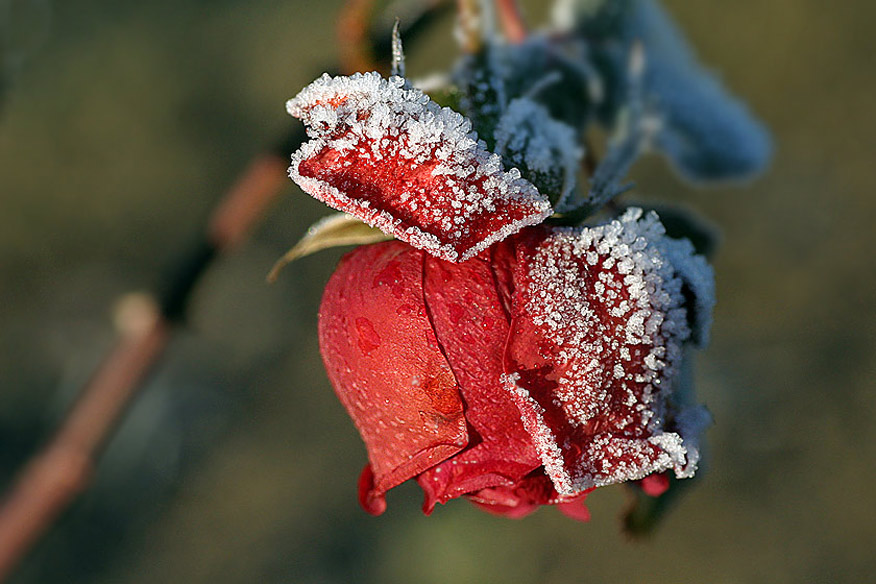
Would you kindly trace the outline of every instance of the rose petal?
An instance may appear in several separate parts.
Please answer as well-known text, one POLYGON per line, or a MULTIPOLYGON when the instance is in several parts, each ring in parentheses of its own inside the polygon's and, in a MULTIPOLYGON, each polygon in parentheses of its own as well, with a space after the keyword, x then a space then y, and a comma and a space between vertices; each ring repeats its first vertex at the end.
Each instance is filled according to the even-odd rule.
POLYGON ((542 464, 528 434, 523 428, 517 408, 501 385, 503 370, 503 356, 509 328, 508 316, 501 303, 496 286, 496 280, 490 265, 490 254, 486 253, 461 264, 454 264, 430 257, 426 257, 424 286, 426 303, 439 343, 456 377, 465 407, 465 415, 469 425, 469 446, 462 452, 423 473, 417 480, 425 492, 424 512, 430 513, 436 503, 441 503, 479 489, 501 485, 511 486, 542 464))
POLYGON ((454 375, 439 348, 425 309, 422 282, 424 253, 399 242, 387 242, 358 248, 344 257, 326 286, 320 311, 319 329, 320 347, 329 377, 341 401, 354 421, 367 447, 370 464, 360 483, 363 507, 378 514, 385 506, 381 499, 386 491, 460 451, 468 441, 463 409, 454 375))
POLYGON ((671 468, 683 472, 687 452, 678 434, 662 431, 664 394, 669 391, 683 342, 689 337, 680 280, 660 253, 657 243, 665 234, 655 214, 641 220, 640 209, 628 211, 621 219, 599 227, 574 229, 533 229, 518 238, 512 328, 506 359, 505 387, 516 400, 526 429, 533 437, 547 473, 560 494, 573 495, 592 487, 636 479, 671 468))
POLYGON ((639 486, 646 495, 653 497, 658 497, 665 493, 669 489, 670 483, 670 479, 666 473, 658 473, 647 476, 639 481, 639 486))
POLYGON ((590 490, 571 496, 560 495, 556 490, 551 480, 540 470, 536 470, 513 486, 507 487, 503 486, 483 489, 468 495, 468 499, 478 507, 490 513, 516 519, 530 514, 543 505, 557 505, 564 514, 578 520, 585 521, 589 519, 589 512, 583 504, 585 498, 590 490))
POLYGON ((288 112, 306 122, 312 139, 293 155, 289 175, 302 189, 313 196, 431 254, 449 261, 464 261, 525 226, 538 223, 551 214, 550 202, 515 170, 504 172, 499 156, 489 153, 472 132, 470 123, 457 113, 439 106, 398 76, 385 80, 377 72, 334 78, 324 75, 287 103, 288 112))
POLYGON ((588 507, 584 504, 583 500, 576 500, 574 501, 558 504, 558 508, 565 516, 577 521, 584 522, 589 522, 591 518, 591 515, 588 507))

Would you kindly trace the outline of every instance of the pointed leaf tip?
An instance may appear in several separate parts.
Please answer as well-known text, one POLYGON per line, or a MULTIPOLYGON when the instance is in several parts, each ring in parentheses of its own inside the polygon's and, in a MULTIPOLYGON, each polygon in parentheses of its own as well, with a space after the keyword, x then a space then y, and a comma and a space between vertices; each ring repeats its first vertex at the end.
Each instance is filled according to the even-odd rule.
POLYGON ((276 281, 280 271, 291 262, 322 250, 340 246, 369 244, 391 239, 391 237, 376 229, 369 226, 358 219, 346 213, 336 213, 320 220, 311 226, 303 238, 276 262, 266 278, 269 283, 276 281))

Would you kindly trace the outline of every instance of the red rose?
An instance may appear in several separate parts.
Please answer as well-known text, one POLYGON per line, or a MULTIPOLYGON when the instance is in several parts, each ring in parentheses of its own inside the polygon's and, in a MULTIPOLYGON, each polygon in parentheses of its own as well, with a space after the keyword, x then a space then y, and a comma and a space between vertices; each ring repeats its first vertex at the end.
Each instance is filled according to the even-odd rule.
MULTIPOLYGON (((360 481, 360 502, 375 515, 385 510, 384 492, 413 477, 426 492, 424 511, 430 513, 435 504, 464 495, 485 509, 518 518, 540 505, 577 502, 594 487, 643 478, 670 469, 679 477, 693 476, 698 456, 696 441, 704 413, 698 408, 680 412, 671 398, 683 344, 691 335, 682 289, 683 273, 706 264, 680 243, 666 238, 656 217, 633 209, 620 219, 596 228, 530 228, 463 263, 449 263, 398 241, 361 247, 345 256, 326 287, 320 312, 320 345, 329 377, 367 445, 370 463, 360 481)), ((563 506, 579 519, 587 511, 563 506)))
MULTIPOLYGON (((423 510, 429 514, 435 505, 463 495, 486 510, 517 518, 544 504, 557 504, 572 517, 587 518, 582 500, 593 487, 645 478, 671 469, 678 477, 692 477, 698 458, 696 438, 709 416, 674 390, 684 342, 705 343, 711 311, 712 270, 687 242, 667 239, 657 217, 635 209, 602 226, 587 228, 532 227, 552 213, 548 200, 515 169, 505 172, 498 156, 488 152, 462 116, 435 103, 397 77, 386 80, 374 73, 347 77, 322 77, 288 103, 289 112, 303 119, 313 139, 293 155, 290 174, 306 192, 402 240, 364 246, 346 255, 326 287, 320 312, 320 346, 330 380, 365 441, 370 462, 360 478, 360 501, 367 511, 379 515, 385 508, 385 492, 414 477, 427 494, 423 510)), ((651 479, 644 484, 656 495, 662 479, 651 479)))

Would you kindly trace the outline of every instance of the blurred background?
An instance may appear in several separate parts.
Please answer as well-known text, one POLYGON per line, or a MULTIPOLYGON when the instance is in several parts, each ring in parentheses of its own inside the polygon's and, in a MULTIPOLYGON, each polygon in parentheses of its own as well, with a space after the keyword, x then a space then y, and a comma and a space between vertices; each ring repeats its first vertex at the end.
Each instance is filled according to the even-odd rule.
MULTIPOLYGON (((247 243, 217 262, 195 289, 187 327, 179 331, 105 452, 92 486, 28 556, 13 583, 310 582, 863 582, 873 577, 876 536, 876 401, 873 393, 876 376, 876 228, 876 139, 873 4, 865 1, 665 1, 701 55, 771 128, 778 148, 770 172, 752 184, 698 189, 683 184, 657 156, 644 159, 634 168, 638 198, 684 203, 714 224, 723 236, 716 264, 719 298, 711 347, 697 361, 698 393, 714 414, 709 467, 649 541, 629 542, 618 528, 626 492, 615 486, 590 495, 591 523, 575 523, 549 507, 520 522, 492 517, 457 499, 423 518, 417 485, 405 485, 390 494, 387 514, 373 519, 358 508, 355 485, 366 451, 324 376, 315 339, 320 290, 342 252, 337 249, 299 260, 270 287, 263 279, 273 262, 327 209, 290 184, 247 243)), ((180 255, 197 241, 211 209, 253 155, 270 146, 295 124, 284 112, 284 101, 336 61, 335 21, 340 1, 128 0, 0 0, 0 486, 7 487, 20 466, 47 438, 114 340, 111 307, 127 291, 157 289, 180 255)), ((441 21, 408 56, 408 73, 418 77, 448 65, 455 51, 449 18, 441 21)), ((533 23, 543 9, 529 8, 533 23)))

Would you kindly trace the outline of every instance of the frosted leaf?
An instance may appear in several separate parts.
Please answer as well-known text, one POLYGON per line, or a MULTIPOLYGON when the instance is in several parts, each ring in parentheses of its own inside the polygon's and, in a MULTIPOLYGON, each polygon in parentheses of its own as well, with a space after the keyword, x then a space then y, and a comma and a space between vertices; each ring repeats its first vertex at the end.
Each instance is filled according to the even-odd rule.
POLYGON ((501 116, 509 101, 505 85, 510 72, 501 46, 488 43, 477 53, 464 56, 459 62, 454 72, 453 77, 460 91, 459 106, 462 112, 472 123, 474 128, 490 149, 494 148, 494 132, 501 116))
POLYGON ((487 44, 479 54, 464 57, 454 71, 454 78, 462 93, 462 112, 472 120, 480 136, 491 144, 492 134, 504 111, 514 99, 525 97, 547 108, 552 118, 575 128, 584 127, 592 115, 592 108, 603 98, 603 83, 594 67, 590 64, 586 44, 576 41, 562 42, 542 34, 532 34, 519 44, 492 42, 487 44))
POLYGON ((305 191, 324 202, 429 253, 449 261, 464 261, 522 228, 543 221, 552 211, 549 201, 514 169, 506 173, 498 156, 487 151, 471 131, 471 124, 455 111, 441 107, 399 77, 384 79, 376 72, 343 77, 322 76, 286 104, 289 113, 303 120, 312 139, 293 154, 289 175, 305 191))
POLYGON ((544 235, 519 238, 512 329, 507 351, 505 385, 520 409, 525 427, 532 437, 547 472, 560 494, 573 494, 592 487, 638 479, 672 468, 680 478, 694 469, 685 434, 665 429, 667 397, 671 395, 682 356, 682 344, 690 337, 682 291, 682 281, 664 250, 667 245, 663 227, 654 213, 643 217, 640 209, 630 209, 619 219, 594 228, 553 228, 544 235))
POLYGON ((600 55, 596 61, 606 68, 605 77, 615 82, 608 89, 609 94, 607 119, 624 106, 630 95, 628 84, 616 72, 625 69, 629 47, 641 42, 647 59, 642 88, 646 101, 660 119, 660 125, 651 145, 666 155, 681 175, 692 180, 722 180, 749 177, 763 170, 770 158, 772 146, 769 134, 743 103, 728 91, 717 77, 701 65, 683 35, 665 10, 655 0, 626 0, 610 19, 614 43, 594 43, 594 49, 600 55))
POLYGON ((557 212, 563 212, 569 209, 575 191, 576 179, 584 153, 573 128, 552 118, 546 108, 527 98, 519 98, 511 102, 501 118, 495 132, 496 150, 503 158, 508 166, 519 168, 523 176, 536 185, 539 190, 551 199, 557 212))

